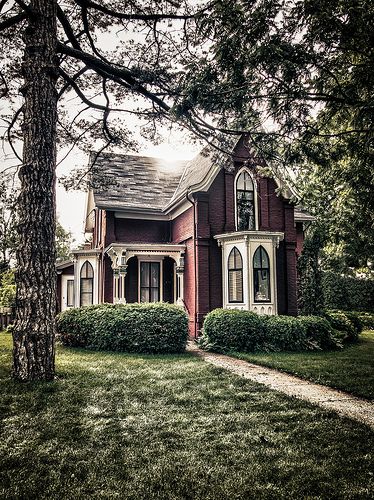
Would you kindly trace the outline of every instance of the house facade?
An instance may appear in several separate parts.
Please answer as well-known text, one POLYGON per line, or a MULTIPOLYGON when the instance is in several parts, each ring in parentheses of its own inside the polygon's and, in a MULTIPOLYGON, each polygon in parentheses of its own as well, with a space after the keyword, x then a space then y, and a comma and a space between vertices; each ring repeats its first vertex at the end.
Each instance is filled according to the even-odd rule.
POLYGON ((208 312, 219 307, 249 310, 268 315, 281 314, 295 315, 297 311, 297 280, 296 261, 302 247, 304 227, 311 217, 294 206, 292 192, 277 175, 262 176, 260 166, 250 154, 243 137, 234 149, 232 162, 222 164, 210 154, 203 152, 189 162, 170 162, 154 158, 124 155, 104 154, 100 158, 96 167, 106 173, 106 185, 91 189, 88 194, 85 231, 92 234, 90 246, 73 252, 73 260, 57 265, 59 305, 61 310, 98 303, 167 302, 179 304, 185 308, 189 316, 190 336, 197 336, 208 312))

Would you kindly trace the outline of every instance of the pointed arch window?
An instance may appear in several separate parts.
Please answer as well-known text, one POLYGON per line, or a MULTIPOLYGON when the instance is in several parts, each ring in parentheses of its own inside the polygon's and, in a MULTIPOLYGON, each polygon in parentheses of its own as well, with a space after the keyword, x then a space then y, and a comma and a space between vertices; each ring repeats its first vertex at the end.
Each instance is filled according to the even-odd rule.
POLYGON ((230 303, 243 303, 243 263, 241 253, 235 246, 231 251, 229 255, 228 262, 228 299, 230 303))
POLYGON ((93 304, 93 283, 94 273, 93 268, 90 262, 85 261, 81 269, 80 278, 80 306, 88 306, 93 304))
POLYGON ((246 230, 256 230, 255 197, 255 193, 254 184, 251 176, 247 170, 243 170, 237 178, 236 185, 236 193, 237 229, 241 231, 246 230))
POLYGON ((268 302, 271 300, 270 289, 270 264, 269 257, 265 249, 261 246, 259 246, 254 254, 253 258, 254 288, 254 302, 268 302))

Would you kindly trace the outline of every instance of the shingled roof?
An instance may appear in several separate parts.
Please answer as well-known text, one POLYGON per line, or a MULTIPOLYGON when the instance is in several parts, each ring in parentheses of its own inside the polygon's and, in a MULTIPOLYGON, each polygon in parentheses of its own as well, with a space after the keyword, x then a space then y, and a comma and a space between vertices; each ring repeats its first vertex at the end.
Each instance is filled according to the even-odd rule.
MULTIPOLYGON (((92 178, 94 187, 92 191, 95 205, 99 208, 117 210, 143 211, 144 210, 162 213, 169 210, 182 199, 189 190, 204 190, 209 187, 209 183, 213 180, 223 164, 207 147, 190 161, 172 161, 151 157, 106 153, 101 154, 97 160, 92 178), (106 179, 102 182, 103 173, 106 179)), ((286 181, 274 172, 274 178, 286 198, 296 197, 286 181)))
POLYGON ((101 155, 97 160, 93 177, 93 184, 100 187, 93 188, 94 204, 100 208, 121 210, 128 209, 146 209, 160 211, 170 200, 175 192, 187 162, 183 161, 168 162, 158 158, 130 155, 124 155, 107 153, 101 155), (100 182, 103 171, 105 176, 104 182, 100 182))

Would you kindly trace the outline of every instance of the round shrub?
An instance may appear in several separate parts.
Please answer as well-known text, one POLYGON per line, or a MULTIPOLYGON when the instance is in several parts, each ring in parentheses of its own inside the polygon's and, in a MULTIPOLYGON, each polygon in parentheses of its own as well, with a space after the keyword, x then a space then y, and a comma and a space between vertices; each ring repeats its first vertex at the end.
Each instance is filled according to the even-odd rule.
POLYGON ((188 319, 186 313, 181 307, 164 303, 152 303, 142 304, 117 305, 106 304, 65 311, 58 316, 57 327, 63 345, 78 346, 83 346, 93 349, 109 350, 136 353, 173 353, 182 352, 186 346, 188 331, 188 319))
POLYGON ((307 329, 303 321, 299 318, 288 316, 270 316, 266 322, 266 336, 264 346, 265 350, 278 351, 296 351, 308 349, 307 334, 307 329))
POLYGON ((337 333, 340 338, 345 342, 352 342, 358 340, 359 333, 351 319, 349 319, 347 315, 344 311, 336 310, 329 310, 324 313, 327 320, 328 320, 332 327, 337 333))
POLYGON ((263 318, 254 313, 249 311, 242 311, 234 309, 215 309, 206 316, 204 323, 202 344, 218 351, 244 351, 244 352, 256 350, 259 346, 263 345, 265 330, 263 318))

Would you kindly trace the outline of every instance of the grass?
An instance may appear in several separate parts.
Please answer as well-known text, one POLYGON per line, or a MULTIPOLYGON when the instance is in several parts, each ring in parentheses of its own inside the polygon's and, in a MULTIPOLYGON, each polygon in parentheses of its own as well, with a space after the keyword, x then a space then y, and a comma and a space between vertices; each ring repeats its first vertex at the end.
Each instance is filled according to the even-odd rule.
POLYGON ((0 498, 55 499, 231 499, 372 498, 374 493, 373 482, 373 464, 374 433, 364 426, 295 399, 290 398, 210 365, 188 354, 176 356, 137 356, 59 348, 57 360, 58 379, 50 383, 17 384, 9 378, 10 360, 10 337, 2 333, 0 337, 0 498))
POLYGON ((359 342, 346 347, 340 351, 289 353, 285 352, 271 353, 233 353, 234 356, 247 361, 273 368, 296 375, 302 378, 321 384, 346 391, 355 395, 369 399, 374 399, 374 330, 361 333, 359 342))

